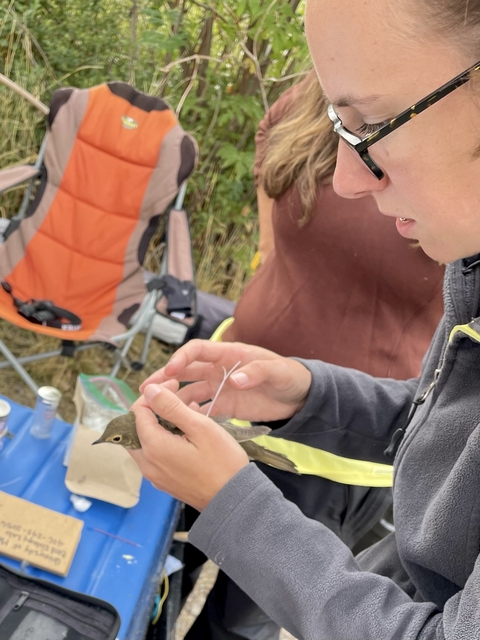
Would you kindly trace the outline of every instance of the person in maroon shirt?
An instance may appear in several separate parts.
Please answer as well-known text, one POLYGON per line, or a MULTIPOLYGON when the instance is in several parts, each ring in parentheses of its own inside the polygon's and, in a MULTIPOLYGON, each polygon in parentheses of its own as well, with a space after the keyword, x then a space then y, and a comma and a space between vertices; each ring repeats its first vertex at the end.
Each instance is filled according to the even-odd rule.
MULTIPOLYGON (((444 268, 425 255, 422 249, 398 235, 394 219, 381 216, 372 197, 347 200, 336 195, 331 184, 336 158, 337 139, 328 117, 322 90, 313 71, 303 81, 284 92, 261 121, 256 136, 255 176, 259 208, 261 266, 249 282, 235 310, 234 321, 223 333, 222 341, 237 341, 264 347, 281 355, 320 360, 360 370, 375 376, 405 379, 419 376, 421 363, 443 311, 442 292, 444 268)), ((306 515, 324 523, 357 552, 386 533, 373 528, 383 516, 391 501, 390 489, 341 484, 317 475, 295 475, 258 463, 261 469, 306 515)), ((279 637, 279 628, 221 571, 203 610, 186 636, 186 640, 228 640, 240 639, 273 640, 279 637)), ((200 553, 190 547, 187 551, 187 555, 200 553)))
POLYGON ((375 376, 405 379, 419 375, 421 361, 442 313, 442 286, 444 269, 396 231, 394 220, 380 215, 372 197, 350 200, 336 196, 331 183, 337 142, 324 108, 323 96, 316 76, 312 71, 302 82, 287 90, 271 108, 260 123, 256 137, 255 176, 258 192, 262 265, 250 281, 235 309, 235 321, 222 336, 223 341, 239 341, 264 347, 282 355, 322 360, 335 364, 361 370, 375 376))

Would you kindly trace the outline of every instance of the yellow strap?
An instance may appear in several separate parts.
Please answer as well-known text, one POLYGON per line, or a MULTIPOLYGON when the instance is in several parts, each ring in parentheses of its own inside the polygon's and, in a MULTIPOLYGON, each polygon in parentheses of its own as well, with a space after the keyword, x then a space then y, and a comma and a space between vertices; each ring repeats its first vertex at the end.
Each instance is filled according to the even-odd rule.
POLYGON ((230 317, 226 319, 219 325, 210 338, 210 341, 217 342, 222 342, 222 336, 227 329, 232 325, 234 321, 234 317, 230 317))
POLYGON ((450 333, 449 338, 449 342, 451 342, 457 333, 462 333, 466 335, 476 342, 480 342, 480 335, 472 326, 473 322, 467 324, 454 326, 450 333))
POLYGON ((261 436, 253 440, 253 441, 271 450, 287 456, 296 466, 299 472, 303 474, 319 476, 343 484, 373 487, 391 487, 393 483, 393 467, 389 465, 341 457, 323 450, 293 441, 275 437, 261 436))
MULTIPOLYGON (((342 457, 314 447, 281 438, 265 436, 261 436, 252 440, 268 449, 285 455, 295 464, 300 474, 315 475, 343 484, 373 487, 391 487, 393 483, 393 467, 389 465, 342 457)), ((216 342, 221 342, 223 333, 234 322, 234 318, 228 318, 219 326, 210 339, 216 342)), ((242 420, 231 419, 232 424, 243 427, 250 427, 250 422, 242 420)))
MULTIPOLYGON (((375 487, 391 487, 393 483, 393 467, 389 465, 360 460, 351 459, 339 456, 311 446, 281 438, 266 436, 261 436, 252 440, 270 450, 283 454, 293 461, 300 473, 310 475, 317 475, 339 483, 353 485, 375 487)), ((229 421, 236 426, 243 427, 250 427, 250 422, 242 420, 233 419, 229 421)))

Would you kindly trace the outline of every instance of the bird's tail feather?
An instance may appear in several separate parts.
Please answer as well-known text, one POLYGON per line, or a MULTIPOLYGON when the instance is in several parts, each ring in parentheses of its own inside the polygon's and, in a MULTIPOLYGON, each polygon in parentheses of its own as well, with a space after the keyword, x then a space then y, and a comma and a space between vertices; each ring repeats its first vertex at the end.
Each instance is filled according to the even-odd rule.
POLYGON ((295 464, 286 455, 272 451, 252 441, 241 442, 242 447, 246 452, 250 458, 269 465, 281 470, 297 474, 300 474, 295 464))

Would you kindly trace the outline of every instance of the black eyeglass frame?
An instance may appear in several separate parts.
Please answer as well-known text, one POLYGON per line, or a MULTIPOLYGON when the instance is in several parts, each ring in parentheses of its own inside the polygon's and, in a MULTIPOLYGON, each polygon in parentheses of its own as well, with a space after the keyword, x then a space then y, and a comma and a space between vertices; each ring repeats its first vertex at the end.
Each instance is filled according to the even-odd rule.
POLYGON ((418 102, 402 112, 388 123, 384 125, 377 131, 363 139, 344 127, 332 104, 327 109, 328 115, 333 124, 334 130, 345 143, 357 153, 376 178, 380 180, 384 177, 384 173, 371 157, 368 151, 369 147, 388 135, 420 113, 428 108, 470 80, 472 73, 480 71, 480 60, 460 74, 431 93, 418 102))

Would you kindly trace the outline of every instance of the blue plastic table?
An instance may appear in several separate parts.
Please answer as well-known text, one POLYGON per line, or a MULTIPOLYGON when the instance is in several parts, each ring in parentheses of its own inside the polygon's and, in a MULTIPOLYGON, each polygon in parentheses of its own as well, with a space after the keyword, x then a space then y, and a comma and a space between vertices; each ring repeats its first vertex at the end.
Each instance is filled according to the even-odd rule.
MULTIPOLYGON (((4 398, 13 406, 7 428, 15 435, 12 440, 7 439, 0 454, 0 490, 84 521, 80 542, 67 576, 63 578, 27 565, 26 573, 61 585, 67 588, 106 600, 116 607, 122 619, 118 640, 143 640, 148 625, 164 562, 169 549, 178 514, 179 504, 171 497, 157 490, 147 481, 143 480, 139 503, 131 509, 125 509, 94 499, 91 508, 83 514, 75 511, 64 483, 66 468, 62 463, 72 425, 55 419, 52 437, 47 440, 34 439, 29 433, 33 411, 4 398)), ((19 570, 21 564, 0 554, 0 561, 19 570)))

